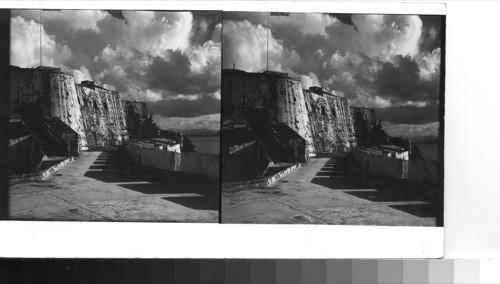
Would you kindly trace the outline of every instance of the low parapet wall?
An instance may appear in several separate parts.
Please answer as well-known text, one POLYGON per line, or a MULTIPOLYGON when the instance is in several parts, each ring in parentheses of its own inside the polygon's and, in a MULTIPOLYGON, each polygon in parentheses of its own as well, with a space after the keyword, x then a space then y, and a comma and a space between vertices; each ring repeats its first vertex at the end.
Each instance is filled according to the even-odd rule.
POLYGON ((371 174, 378 174, 391 177, 408 179, 409 180, 421 182, 432 183, 437 182, 437 173, 436 162, 421 160, 411 160, 407 161, 400 159, 373 155, 362 150, 356 149, 353 153, 354 158, 364 171, 371 174))
POLYGON ((192 152, 181 153, 180 171, 182 172, 212 177, 219 178, 220 156, 215 154, 208 154, 192 152))
POLYGON ((433 161, 419 160, 410 160, 409 163, 408 179, 416 181, 433 183, 438 180, 437 162, 433 161))
POLYGON ((401 178, 403 177, 403 166, 402 164, 403 160, 388 157, 371 155, 360 150, 354 150, 353 153, 354 157, 363 170, 369 173, 374 174, 378 174, 392 177, 401 178))
POLYGON ((205 154, 193 152, 179 153, 169 151, 144 148, 139 145, 129 141, 124 144, 125 151, 133 158, 134 162, 141 166, 151 167, 165 170, 182 172, 192 174, 219 178, 219 170, 220 162, 219 155, 211 154, 205 154))
POLYGON ((132 157, 134 162, 141 166, 152 167, 165 170, 178 171, 180 170, 180 164, 181 154, 175 152, 152 149, 145 148, 132 142, 126 142, 124 145, 126 151, 132 157))

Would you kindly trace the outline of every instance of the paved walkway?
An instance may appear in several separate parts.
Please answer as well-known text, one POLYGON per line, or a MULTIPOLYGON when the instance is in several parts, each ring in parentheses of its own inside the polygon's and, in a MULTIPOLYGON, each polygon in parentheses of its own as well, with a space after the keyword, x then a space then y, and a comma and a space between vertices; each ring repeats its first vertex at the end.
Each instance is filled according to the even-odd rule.
POLYGON ((14 185, 10 189, 10 209, 11 219, 24 220, 69 220, 102 221, 151 221, 174 222, 218 222, 219 198, 218 188, 210 187, 192 183, 190 184, 175 182, 152 182, 132 178, 124 175, 116 170, 115 152, 83 152, 79 158, 45 180, 26 182, 14 185))
POLYGON ((389 195, 379 190, 361 185, 350 177, 345 177, 349 172, 342 156, 337 155, 332 158, 313 158, 305 165, 271 187, 259 187, 247 189, 232 190, 225 190, 222 194, 222 223, 257 223, 280 224, 300 223, 307 224, 378 225, 422 226, 435 226, 436 219, 427 210, 430 205, 426 202, 404 197, 400 195, 389 195))

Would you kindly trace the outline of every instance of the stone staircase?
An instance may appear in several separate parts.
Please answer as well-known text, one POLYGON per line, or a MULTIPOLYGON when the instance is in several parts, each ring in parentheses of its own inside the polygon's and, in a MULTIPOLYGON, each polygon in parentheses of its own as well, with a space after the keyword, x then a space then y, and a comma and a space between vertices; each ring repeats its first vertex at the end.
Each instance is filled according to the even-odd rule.
POLYGON ((348 176, 349 172, 349 166, 347 161, 347 157, 343 155, 334 155, 324 166, 322 169, 323 171, 327 171, 330 173, 330 177, 336 178, 338 177, 342 177, 344 178, 348 176))
POLYGON ((95 170, 108 171, 118 171, 117 166, 117 152, 115 151, 103 151, 94 162, 91 167, 91 169, 95 170))

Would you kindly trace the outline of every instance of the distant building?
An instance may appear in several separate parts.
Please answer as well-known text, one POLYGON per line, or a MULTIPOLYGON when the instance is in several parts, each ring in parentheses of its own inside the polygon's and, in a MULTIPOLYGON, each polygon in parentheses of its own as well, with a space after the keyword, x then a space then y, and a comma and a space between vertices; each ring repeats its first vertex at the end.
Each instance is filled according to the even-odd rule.
POLYGON ((409 159, 409 150, 402 147, 397 146, 393 145, 380 145, 379 147, 382 151, 382 155, 385 156, 394 158, 408 161, 409 159))

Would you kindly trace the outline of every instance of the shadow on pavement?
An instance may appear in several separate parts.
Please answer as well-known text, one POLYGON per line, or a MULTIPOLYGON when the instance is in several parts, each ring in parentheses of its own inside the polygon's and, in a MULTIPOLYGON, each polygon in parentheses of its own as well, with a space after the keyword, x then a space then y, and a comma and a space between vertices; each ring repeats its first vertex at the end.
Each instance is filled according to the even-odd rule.
MULTIPOLYGON (((352 161, 343 160, 338 158, 332 157, 317 173, 315 177, 310 182, 334 190, 342 190, 346 193, 359 198, 374 202, 394 202, 417 201, 423 201, 420 191, 412 184, 404 180, 396 180, 392 178, 370 175, 368 179, 358 178, 354 178, 352 171, 352 161), (360 191, 355 189, 372 189, 369 191, 360 191)), ((389 205, 389 207, 405 212, 418 217, 437 217, 434 205, 430 204, 412 205, 389 205)))
POLYGON ((146 194, 163 194, 186 193, 192 193, 200 195, 195 197, 165 197, 161 199, 179 204, 186 207, 197 210, 218 210, 219 206, 219 188, 218 183, 202 183, 190 182, 181 180, 177 181, 149 181, 144 179, 140 179, 128 176, 117 170, 116 165, 116 152, 102 152, 83 176, 91 178, 107 183, 115 183, 122 188, 146 194))
POLYGON ((109 170, 111 171, 88 171, 83 175, 86 177, 92 178, 106 183, 110 183, 135 182, 139 180, 137 180, 126 176, 115 170, 115 171, 109 170))
POLYGON ((218 201, 219 203, 218 198, 205 196, 198 196, 194 197, 166 197, 161 199, 165 200, 170 201, 189 208, 197 210, 218 210, 219 208, 218 201))
POLYGON ((317 175, 317 176, 312 179, 311 182, 312 183, 332 189, 336 190, 357 189, 369 189, 365 186, 362 186, 354 183, 344 178, 336 178, 320 176, 317 175))
POLYGON ((419 204, 417 205, 390 205, 389 207, 408 213, 412 215, 424 218, 435 218, 437 214, 436 213, 435 206, 431 204, 419 204))
POLYGON ((399 194, 395 194, 394 192, 383 192, 378 190, 375 190, 371 191, 344 191, 345 193, 364 199, 374 202, 385 202, 396 201, 394 202, 403 201, 416 201, 416 198, 414 198, 407 196, 399 194))

